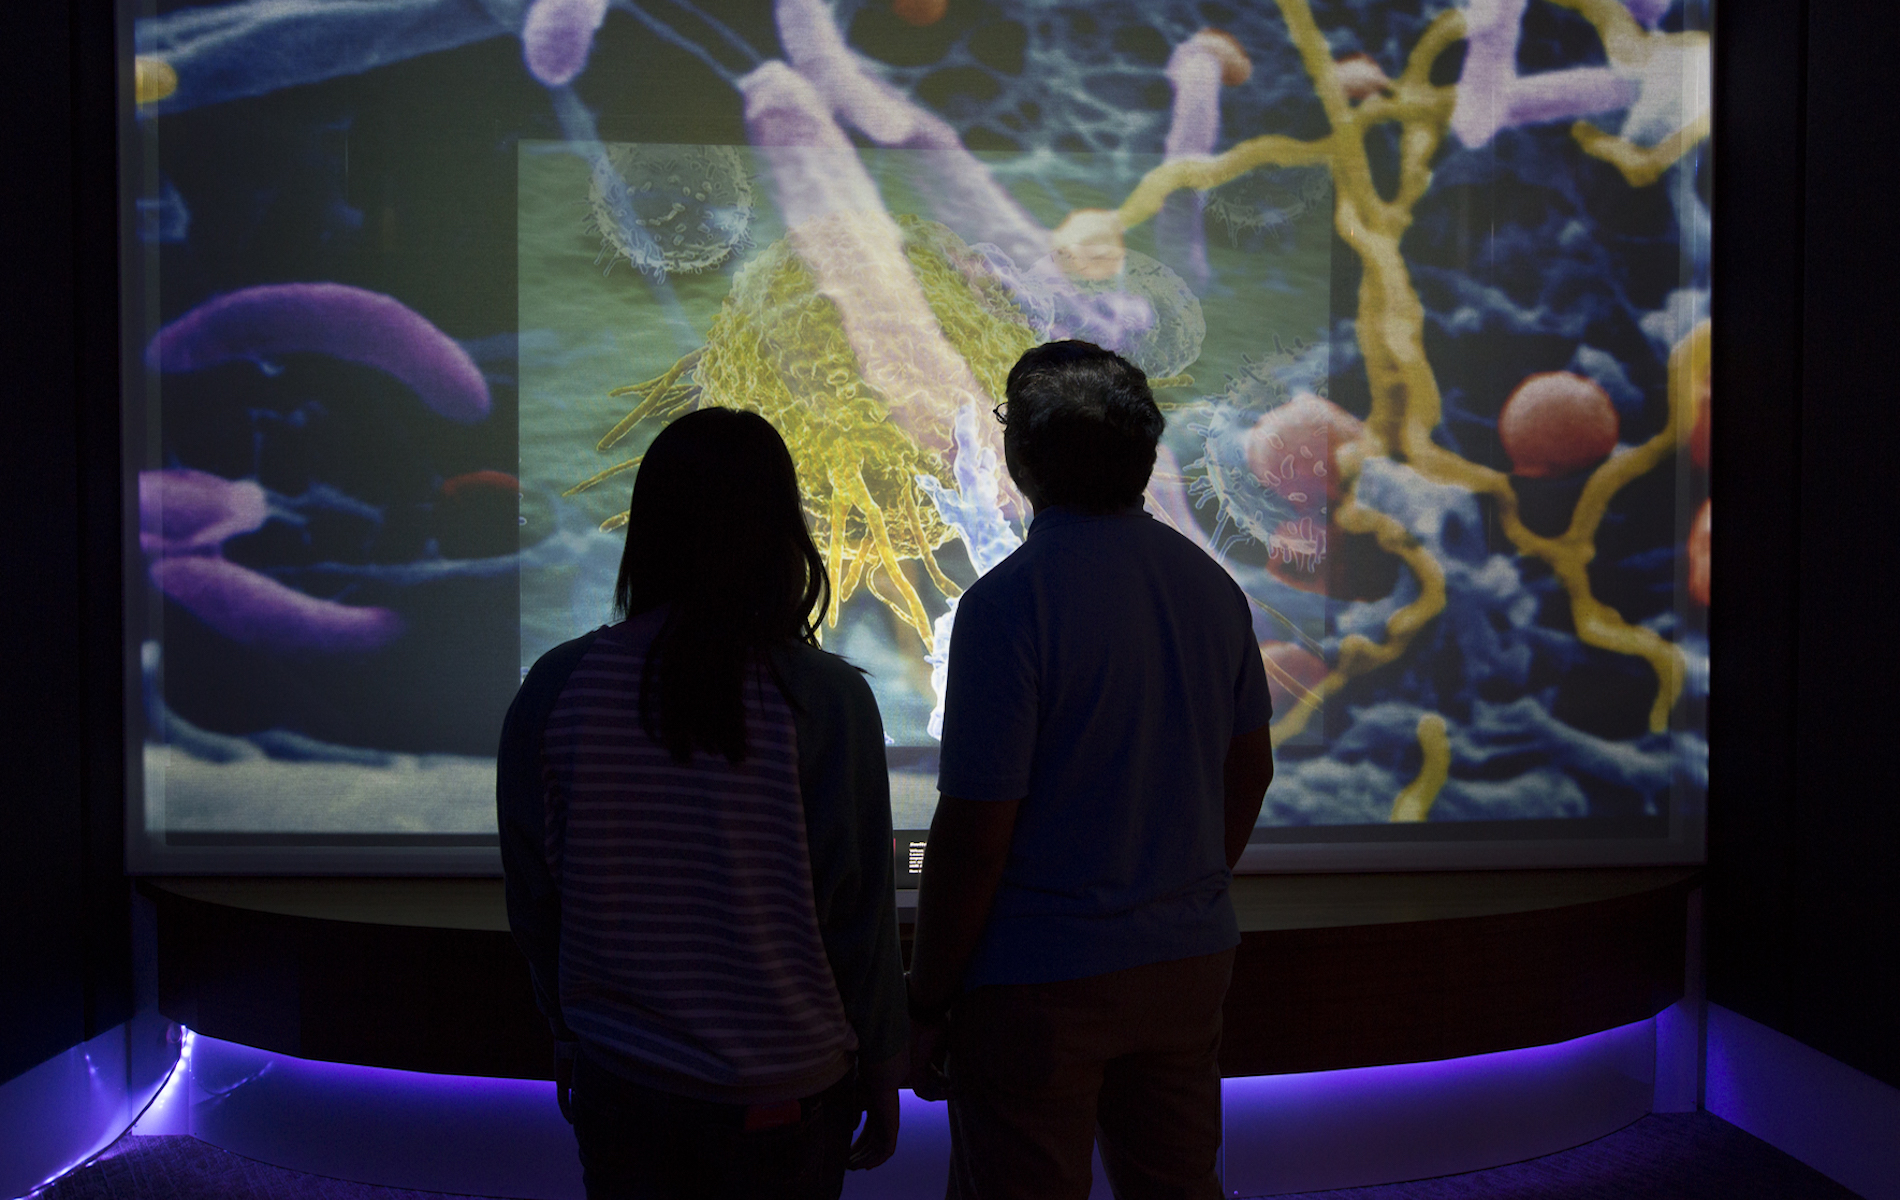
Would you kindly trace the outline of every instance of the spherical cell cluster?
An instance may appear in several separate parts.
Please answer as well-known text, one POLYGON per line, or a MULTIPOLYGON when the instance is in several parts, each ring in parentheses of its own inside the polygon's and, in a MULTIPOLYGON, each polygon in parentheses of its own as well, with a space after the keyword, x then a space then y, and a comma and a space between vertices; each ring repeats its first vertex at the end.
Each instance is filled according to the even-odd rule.
MULTIPOLYGON (((1270 415, 1290 406, 1289 394, 1301 384, 1323 387, 1323 354, 1316 358, 1314 348, 1296 340, 1290 347, 1276 340, 1274 351, 1258 357, 1243 357, 1241 373, 1229 377, 1225 389, 1214 402, 1196 406, 1188 416, 1188 427, 1202 440, 1203 454, 1189 464, 1190 494, 1202 503, 1211 498, 1219 507, 1219 530, 1232 530, 1272 550, 1277 543, 1287 561, 1324 561, 1324 523, 1310 539, 1302 534, 1298 518, 1318 510, 1319 505, 1301 508, 1262 479, 1250 456, 1256 428, 1263 424, 1284 442, 1287 434, 1277 431, 1279 423, 1299 424, 1285 416, 1269 420, 1270 415)), ((1325 479, 1308 466, 1308 480, 1325 479)), ((1306 442, 1310 446, 1330 444, 1323 438, 1306 442)), ((1288 488, 1310 496, 1303 487, 1288 488)), ((1271 473, 1279 479, 1278 463, 1271 473)), ((1272 448, 1263 438, 1262 449, 1272 448)))
POLYGON ((616 143, 608 145, 605 159, 596 165, 590 188, 590 228, 603 238, 602 255, 611 265, 623 260, 648 270, 656 246, 665 274, 693 274, 715 268, 751 244, 750 229, 754 212, 754 192, 745 157, 733 146, 714 146, 616 143), (626 229, 624 212, 615 201, 622 196, 637 228, 626 229))
POLYGON ((1342 497, 1342 483, 1335 449, 1362 436, 1363 424, 1331 402, 1309 393, 1304 393, 1262 415, 1246 436, 1245 453, 1249 469, 1258 484, 1275 492, 1298 512, 1307 515, 1324 512, 1342 497))
POLYGON ((1156 315, 1152 327, 1122 347, 1118 351, 1154 379, 1180 375, 1199 358, 1207 327, 1199 299, 1177 273, 1151 256, 1128 249, 1119 272, 1102 279, 1073 279, 1069 284, 1084 295, 1118 291, 1147 300, 1156 315))
POLYGON ((1207 192, 1207 213, 1226 231, 1230 243, 1237 247, 1255 248, 1270 239, 1285 244, 1292 236, 1295 222, 1310 213, 1330 213, 1332 206, 1332 184, 1330 174, 1325 168, 1263 168, 1247 172, 1207 192))
POLYGON ((1610 455, 1618 441, 1619 421, 1609 395, 1595 380, 1566 371, 1533 374, 1522 381, 1507 399, 1498 417, 1498 435, 1515 474, 1528 478, 1551 478, 1595 466, 1610 455))

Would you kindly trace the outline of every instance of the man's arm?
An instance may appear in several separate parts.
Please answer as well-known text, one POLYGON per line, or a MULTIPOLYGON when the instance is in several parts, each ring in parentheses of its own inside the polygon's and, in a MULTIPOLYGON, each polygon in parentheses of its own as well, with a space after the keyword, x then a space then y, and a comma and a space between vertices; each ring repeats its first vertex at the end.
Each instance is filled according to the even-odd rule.
POLYGON ((1264 725, 1255 730, 1231 739, 1224 766, 1225 854, 1230 870, 1239 862, 1260 814, 1266 791, 1275 775, 1270 728, 1264 725))
POLYGON ((909 989, 910 1004, 914 1020, 931 1021, 945 1013, 956 996, 965 970, 977 948, 1002 878, 1021 801, 972 801, 942 795, 930 829, 921 875, 909 989))

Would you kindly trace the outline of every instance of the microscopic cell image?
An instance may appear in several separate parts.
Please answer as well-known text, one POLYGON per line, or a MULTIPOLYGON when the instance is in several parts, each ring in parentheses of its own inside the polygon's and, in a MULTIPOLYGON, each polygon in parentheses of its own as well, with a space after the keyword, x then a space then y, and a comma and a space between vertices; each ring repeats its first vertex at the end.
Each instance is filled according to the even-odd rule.
POLYGON ((884 719, 898 828, 929 826, 946 662, 962 591, 1019 546, 1036 514, 1005 469, 996 408, 1011 364, 1035 343, 1073 336, 1116 350, 1145 371, 1166 419, 1146 509, 1219 562, 1246 597, 1273 697, 1277 770, 1246 865, 1431 866, 1675 861, 1698 853, 1707 766, 1709 555, 1709 0, 1023 0, 1019 3, 739 0, 392 0, 325 7, 238 0, 132 12, 126 323, 142 350, 126 373, 129 569, 148 861, 360 866, 384 851, 467 869, 493 853, 493 737, 522 672, 549 648, 608 621, 631 485, 649 443, 671 418, 708 405, 761 412, 784 434, 834 595, 822 641, 866 671, 884 719))

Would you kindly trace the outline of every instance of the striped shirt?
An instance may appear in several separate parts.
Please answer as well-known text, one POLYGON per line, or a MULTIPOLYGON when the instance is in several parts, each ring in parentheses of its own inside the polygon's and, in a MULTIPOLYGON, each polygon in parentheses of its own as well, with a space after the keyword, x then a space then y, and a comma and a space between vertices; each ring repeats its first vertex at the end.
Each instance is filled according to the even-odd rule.
POLYGON ((737 765, 703 750, 683 765, 640 727, 638 697, 646 649, 660 624, 657 612, 602 630, 570 674, 547 719, 541 742, 546 861, 560 900, 558 1001, 566 1024, 594 1056, 632 1078, 711 1099, 780 1099, 814 1094, 846 1074, 857 1042, 839 995, 819 926, 800 788, 797 735, 791 709, 761 662, 745 685, 746 759, 737 765))

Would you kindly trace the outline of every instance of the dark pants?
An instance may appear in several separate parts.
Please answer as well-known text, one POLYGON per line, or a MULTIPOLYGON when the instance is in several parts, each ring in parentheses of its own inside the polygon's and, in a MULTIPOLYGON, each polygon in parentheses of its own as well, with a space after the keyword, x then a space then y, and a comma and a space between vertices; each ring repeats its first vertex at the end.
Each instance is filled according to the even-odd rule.
POLYGON ((1221 1035, 1221 1012, 1235 955, 1230 951, 1051 984, 982 986, 961 997, 952 1010, 948 1063, 952 1158, 949 1200, 1085 1200, 1091 1188, 1091 1148, 1097 1140, 1117 1200, 1219 1200, 1218 1155, 1222 1132, 1217 1054, 1221 1035))
POLYGON ((588 1200, 835 1200, 841 1193, 847 1152, 860 1117, 853 1074, 815 1096, 799 1102, 797 1114, 752 1111, 752 1124, 781 1120, 785 1123, 747 1130, 748 1107, 690 1099, 632 1083, 580 1055, 576 1065, 571 1107, 588 1200))

